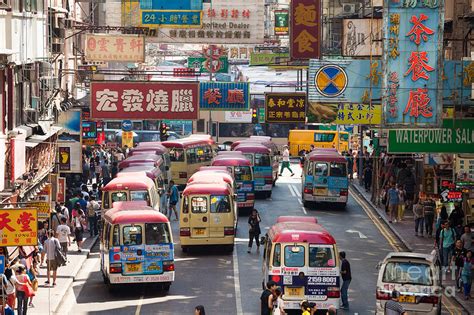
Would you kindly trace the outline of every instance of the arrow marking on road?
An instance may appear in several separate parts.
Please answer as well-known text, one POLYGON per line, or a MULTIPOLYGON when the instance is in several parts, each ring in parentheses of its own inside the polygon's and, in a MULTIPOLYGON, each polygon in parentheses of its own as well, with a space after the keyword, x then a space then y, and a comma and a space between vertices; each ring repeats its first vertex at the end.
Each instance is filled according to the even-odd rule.
POLYGON ((362 239, 367 239, 367 237, 362 233, 358 231, 354 230, 347 230, 344 232, 351 233, 356 233, 360 236, 358 237, 362 239))

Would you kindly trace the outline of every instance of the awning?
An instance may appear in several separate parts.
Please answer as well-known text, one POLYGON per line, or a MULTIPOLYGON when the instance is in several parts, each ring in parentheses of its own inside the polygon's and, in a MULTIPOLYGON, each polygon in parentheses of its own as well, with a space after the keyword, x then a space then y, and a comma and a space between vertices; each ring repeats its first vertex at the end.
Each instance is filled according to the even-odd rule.
POLYGON ((36 135, 38 134, 33 135, 26 139, 25 144, 26 148, 33 148, 37 146, 39 144, 45 141, 52 136, 57 133, 62 129, 62 127, 56 126, 51 126, 49 131, 44 131, 47 133, 44 135, 36 135))

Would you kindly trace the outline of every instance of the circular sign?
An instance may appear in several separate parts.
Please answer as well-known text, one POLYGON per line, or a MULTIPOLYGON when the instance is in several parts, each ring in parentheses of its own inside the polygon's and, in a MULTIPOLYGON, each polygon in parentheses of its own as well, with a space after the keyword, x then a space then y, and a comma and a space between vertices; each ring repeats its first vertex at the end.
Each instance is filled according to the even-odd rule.
POLYGON ((336 97, 342 94, 345 90, 347 86, 348 80, 347 76, 343 68, 339 66, 335 65, 327 65, 320 68, 316 74, 314 83, 316 88, 320 94, 326 97, 336 97))
POLYGON ((121 129, 124 131, 131 131, 132 129, 132 125, 133 127, 131 120, 123 120, 122 123, 121 129))

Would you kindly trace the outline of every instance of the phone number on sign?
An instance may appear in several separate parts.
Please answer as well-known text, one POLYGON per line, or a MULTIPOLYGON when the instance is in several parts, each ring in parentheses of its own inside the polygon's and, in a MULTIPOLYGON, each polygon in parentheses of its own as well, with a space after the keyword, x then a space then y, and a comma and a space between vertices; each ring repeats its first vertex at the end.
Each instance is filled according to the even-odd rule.
POLYGON ((308 285, 336 285, 337 283, 337 277, 327 277, 313 276, 309 276, 307 281, 308 285))

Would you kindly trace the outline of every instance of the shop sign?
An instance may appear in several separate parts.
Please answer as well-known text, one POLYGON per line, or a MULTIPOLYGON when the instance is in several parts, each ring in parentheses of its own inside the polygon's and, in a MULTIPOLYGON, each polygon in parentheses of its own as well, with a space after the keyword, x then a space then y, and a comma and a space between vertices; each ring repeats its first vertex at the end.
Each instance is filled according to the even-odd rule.
POLYGON ((83 121, 82 124, 82 139, 94 139, 94 141, 97 137, 97 123, 92 121, 83 121))
POLYGON ((288 35, 289 33, 289 11, 287 10, 275 10, 274 13, 274 34, 277 35, 288 35))
POLYGON ((237 82, 233 83, 223 82, 202 82, 200 85, 200 106, 201 110, 223 110, 227 111, 244 110, 249 110, 249 82, 237 82))
POLYGON ((393 153, 474 153, 474 120, 464 119, 466 120, 443 120, 443 128, 439 128, 433 129, 429 128, 419 129, 395 129, 389 130, 388 141, 388 152, 393 153))
POLYGON ((232 123, 251 123, 252 121, 252 111, 226 111, 225 114, 225 122, 232 123))
POLYGON ((319 59, 321 55, 321 1, 317 0, 292 0, 290 7, 291 18, 290 35, 290 53, 292 59, 319 59))
POLYGON ((198 118, 199 106, 198 100, 199 86, 199 82, 162 82, 114 81, 95 81, 91 83, 91 116, 95 119, 105 119, 118 120, 129 119, 136 120, 187 119, 193 120, 198 118))
POLYGON ((133 148, 133 131, 123 131, 121 137, 122 135, 122 147, 128 146, 126 147, 130 148, 133 148))
POLYGON ((258 118, 258 123, 265 123, 265 108, 258 108, 257 112, 258 118))
POLYGON ((306 102, 306 93, 265 93, 265 122, 270 123, 292 123, 305 122, 306 102))
POLYGON ((422 190, 424 194, 429 195, 435 194, 437 193, 436 180, 434 169, 431 167, 427 167, 429 168, 424 168, 423 180, 422 182, 423 188, 422 190))
POLYGON ((123 62, 144 62, 145 58, 145 37, 138 35, 128 35, 122 34, 118 35, 106 34, 86 34, 85 39, 85 60, 88 61, 123 62))
MULTIPOLYGON (((202 73, 209 73, 213 68, 206 57, 188 57, 188 68, 198 69, 202 73)), ((218 71, 213 71, 213 73, 228 73, 228 60, 227 56, 222 56, 217 60, 215 61, 219 63, 218 71)))
POLYGON ((358 104, 342 103, 338 105, 338 109, 336 118, 335 123, 339 125, 379 125, 381 122, 381 105, 379 104, 374 105, 358 104))
POLYGON ((38 222, 37 209, 31 208, 22 208, 18 209, 0 209, 0 246, 38 246, 37 230, 38 222))
POLYGON ((57 180, 57 190, 56 201, 60 203, 64 203, 66 198, 66 178, 64 177, 58 177, 57 180))
POLYGON ((382 55, 382 19, 343 19, 343 35, 342 56, 355 57, 369 56, 376 57, 382 55))
POLYGON ((63 172, 71 171, 71 156, 70 147, 64 146, 65 147, 59 146, 58 148, 59 158, 58 156, 59 162, 59 169, 62 173, 63 172))
POLYGON ((383 61, 384 65, 383 80, 385 97, 383 97, 383 118, 385 126, 436 127, 441 126, 442 102, 442 76, 443 56, 442 49, 443 45, 444 11, 442 1, 414 1, 386 0, 384 8, 384 52, 383 61))
POLYGON ((147 26, 157 26, 171 28, 191 28, 193 27, 198 28, 202 26, 202 11, 198 10, 141 10, 142 21, 142 25, 147 26))
POLYGON ((250 55, 250 61, 249 65, 252 66, 269 65, 273 65, 278 64, 289 61, 290 59, 289 53, 268 53, 252 52, 250 55))
POLYGON ((143 0, 139 1, 140 5, 140 9, 145 10, 202 10, 202 6, 203 0, 175 0, 171 1, 167 0, 143 0))
POLYGON ((58 155, 59 169, 61 172, 74 173, 82 173, 82 111, 79 109, 73 109, 59 114, 57 125, 62 128, 58 136, 58 155))
POLYGON ((5 257, 4 255, 0 255, 0 274, 3 274, 5 269, 5 257))

